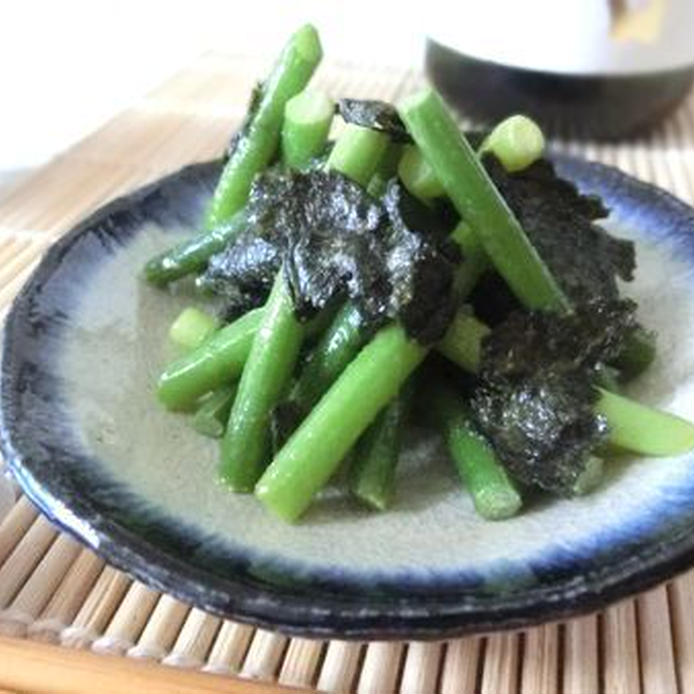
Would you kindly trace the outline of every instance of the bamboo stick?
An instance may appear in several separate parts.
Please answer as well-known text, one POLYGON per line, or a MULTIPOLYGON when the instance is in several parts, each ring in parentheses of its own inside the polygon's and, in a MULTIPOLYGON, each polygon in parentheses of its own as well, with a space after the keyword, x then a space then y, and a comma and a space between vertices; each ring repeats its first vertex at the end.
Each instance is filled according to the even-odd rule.
POLYGON ((72 624, 61 633, 60 640, 62 645, 74 648, 87 648, 94 640, 100 636, 116 610, 132 581, 128 576, 111 567, 105 567, 76 616, 72 624))
POLYGON ((318 640, 299 638, 291 638, 277 681, 284 685, 311 688, 317 679, 319 662, 324 652, 325 642, 318 640))
POLYGON ((163 663, 184 668, 201 667, 204 662, 221 623, 220 619, 194 607, 189 612, 172 650, 170 654, 164 658, 163 663))
POLYGON ((522 662, 521 694, 556 694, 558 687, 559 626, 555 624, 549 624, 527 630, 525 634, 522 662))
POLYGON ((400 642, 371 642, 366 647, 366 653, 359 678, 357 690, 357 694, 391 694, 396 691, 404 648, 404 644, 400 642))
POLYGON ((442 670, 440 690, 442 694, 474 694, 477 682, 477 677, 479 666, 482 638, 473 636, 454 640, 448 642, 442 670))
POLYGON ((564 628, 563 694, 584 694, 588 692, 597 692, 599 685, 598 658, 598 624, 596 615, 591 615, 566 622, 564 628))
POLYGON ((363 644, 356 642, 352 642, 337 640, 330 640, 327 645, 325 657, 322 665, 317 684, 318 691, 339 694, 351 693, 354 689, 361 656, 363 649, 363 644))
POLYGON ((16 546, 0 569, 0 610, 4 609, 11 601, 32 572, 56 537, 57 531, 43 516, 38 516, 16 546))
POLYGON ((255 629, 251 626, 231 621, 225 620, 220 629, 203 670, 220 674, 236 674, 240 670, 255 629))
POLYGON ((514 632, 489 635, 486 640, 486 647, 482 673, 481 694, 498 694, 507 692, 511 693, 517 690, 518 681, 519 637, 514 632))
POLYGON ((134 658, 160 660, 168 654, 178 635, 190 608, 189 606, 168 595, 161 595, 137 643, 129 649, 128 655, 134 658))
POLYGON ((47 642, 58 642, 60 633, 71 623, 95 582, 104 565, 103 560, 96 556, 90 549, 84 548, 70 568, 38 620, 29 626, 28 632, 30 637, 47 642))
POLYGON ((25 693, 48 694, 120 694, 126 692, 136 694, 219 694, 220 689, 235 694, 310 694, 304 690, 235 679, 223 681, 217 676, 199 672, 167 668, 157 664, 134 659, 100 656, 88 651, 78 651, 62 649, 48 644, 36 643, 29 649, 22 641, 0 638, 0 650, 3 656, 0 660, 0 679, 5 687, 9 687, 25 693))
POLYGON ((669 607, 666 587, 664 585, 637 597, 639 644, 639 659, 644 692, 677 692, 678 687, 675 667, 669 607))
POLYGON ((641 687, 639 672, 639 660, 635 604, 633 600, 627 600, 607 609, 603 615, 603 623, 604 682, 605 691, 611 694, 639 694, 641 687))
POLYGON ((671 601, 671 611, 678 680, 681 694, 694 694, 694 573, 690 571, 689 573, 677 579, 670 584, 669 589, 671 601))
POLYGON ((95 652, 106 654, 121 655, 134 645, 149 617, 159 596, 157 592, 135 580, 130 586, 103 635, 96 639, 91 646, 95 652))
POLYGON ((440 667, 443 644, 439 642, 415 642, 409 642, 399 689, 400 694, 435 694, 440 667))
POLYGON ((268 681, 274 679, 282 660, 288 640, 286 636, 258 628, 255 633, 241 670, 241 676, 244 677, 268 681))
POLYGON ((30 624, 36 620, 43 608, 47 605, 58 586, 78 555, 80 548, 76 541, 66 534, 60 534, 53 543, 34 571, 24 583, 20 590, 11 603, 5 610, 0 610, 0 634, 16 636, 24 636, 30 624))
POLYGON ((21 496, 10 511, 5 517, 0 525, 0 567, 2 567, 6 559, 11 553, 27 532, 37 516, 37 511, 25 496, 21 496))

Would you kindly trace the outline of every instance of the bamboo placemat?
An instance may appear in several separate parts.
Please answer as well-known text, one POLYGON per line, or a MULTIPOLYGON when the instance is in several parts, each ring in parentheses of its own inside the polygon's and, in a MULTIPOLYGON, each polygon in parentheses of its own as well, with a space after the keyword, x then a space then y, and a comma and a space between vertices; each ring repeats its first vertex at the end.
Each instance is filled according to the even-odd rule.
MULTIPOLYGON (((213 692, 222 691, 269 692, 282 685, 312 691, 370 694, 618 694, 694 694, 694 573, 595 615, 523 631, 429 643, 313 641, 270 632, 214 617, 150 589, 117 571, 50 525, 15 488, 16 501, 0 523, 0 686, 30 692, 213 692), (143 660, 179 668, 143 665, 143 660)), ((264 73, 266 63, 208 53, 128 110, 12 188, 0 198, 0 317, 49 244, 79 219, 109 199, 190 162, 218 156, 244 109, 253 78, 264 73)), ((559 148, 614 165, 669 190, 691 204, 694 200, 694 97, 649 137, 624 144, 556 143, 559 148)), ((317 76, 324 89, 336 95, 373 96, 393 100, 417 87, 423 79, 415 72, 327 64, 317 76)))

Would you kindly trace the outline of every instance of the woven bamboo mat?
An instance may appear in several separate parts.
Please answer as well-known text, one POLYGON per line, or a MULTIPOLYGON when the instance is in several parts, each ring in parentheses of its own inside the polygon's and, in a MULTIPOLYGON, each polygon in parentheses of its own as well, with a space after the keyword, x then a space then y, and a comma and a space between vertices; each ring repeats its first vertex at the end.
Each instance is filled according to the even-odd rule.
MULTIPOLYGON (((120 573, 55 529, 14 489, 16 499, 0 523, 0 687, 52 692, 90 691, 76 683, 77 672, 88 673, 89 682, 104 693, 121 690, 107 676, 135 660, 157 661, 184 671, 161 668, 127 670, 132 689, 156 692, 272 691, 277 683, 308 691, 421 694, 618 694, 694 694, 694 573, 592 616, 524 631, 429 643, 354 643, 293 638, 214 617, 152 590, 120 573), (117 660, 100 657, 98 668, 74 649, 118 656, 117 660), (192 679, 192 671, 218 673, 228 677, 192 679), (261 679, 263 688, 241 683, 261 679), (62 648, 48 649, 39 642, 56 644, 62 648), (58 667, 61 652, 66 666, 58 667)), ((262 63, 208 53, 137 104, 6 192, 0 200, 0 317, 49 244, 91 210, 122 193, 188 163, 217 156, 243 112, 251 82, 268 67, 262 63)), ((649 138, 619 145, 561 142, 557 147, 614 165, 665 188, 690 203, 694 202, 694 97, 649 138)), ((321 68, 318 80, 334 95, 375 96, 393 100, 422 83, 417 73, 329 65, 321 68)))

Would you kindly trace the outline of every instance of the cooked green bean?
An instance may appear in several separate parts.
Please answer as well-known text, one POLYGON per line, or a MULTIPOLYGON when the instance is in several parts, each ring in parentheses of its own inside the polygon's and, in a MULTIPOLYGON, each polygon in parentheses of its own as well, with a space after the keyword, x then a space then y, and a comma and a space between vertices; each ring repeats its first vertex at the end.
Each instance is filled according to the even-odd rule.
POLYGON ((445 190, 436 176, 432 168, 416 145, 405 145, 403 154, 398 167, 398 175, 404 185, 411 194, 423 200, 427 200, 445 195, 445 190))
POLYGON ((192 425, 195 430, 204 435, 215 438, 221 438, 224 433, 237 389, 236 384, 222 386, 208 395, 203 401, 193 416, 192 425))
POLYGON ((286 103, 306 86, 322 57, 322 49, 316 29, 310 25, 305 25, 292 36, 264 84, 257 108, 225 166, 214 193, 206 218, 206 228, 212 229, 232 217, 246 202, 251 183, 255 175, 269 164, 277 150, 286 103))
POLYGON ((531 119, 523 115, 513 115, 500 122, 485 139, 480 148, 480 153, 491 152, 497 157, 507 171, 514 172, 526 168, 543 155, 545 144, 544 135, 538 125, 531 119))
POLYGON ((344 130, 336 142, 327 160, 326 168, 338 171, 366 188, 389 144, 388 137, 382 133, 350 123, 346 125, 344 130))
POLYGON ((364 347, 338 378, 279 452, 256 485, 256 495, 272 512, 288 521, 296 520, 309 505, 314 495, 329 479, 347 452, 380 411, 396 394, 407 377, 421 362, 428 350, 409 338, 401 326, 393 324, 380 330, 370 343, 364 347))
POLYGON ((195 307, 188 307, 181 312, 169 329, 169 337, 173 342, 187 351, 193 350, 199 346, 217 329, 218 325, 217 319, 205 312, 195 307))
POLYGON ((413 396, 411 380, 403 386, 398 394, 381 412, 358 441, 353 450, 350 473, 350 488, 355 497, 374 510, 384 511, 389 505, 392 499, 396 466, 399 458, 403 432, 413 396))
POLYGON ((211 230, 194 236, 178 244, 148 261, 144 269, 144 275, 147 281, 158 286, 164 286, 170 282, 204 269, 210 257, 214 254, 224 249, 228 242, 234 238, 246 228, 247 219, 243 209, 227 221, 211 230))
POLYGON ((300 376, 292 387, 288 399, 294 410, 302 417, 306 415, 358 352, 368 338, 368 334, 363 317, 354 304, 347 302, 338 312, 333 321, 309 356, 300 376))
POLYGON ((438 383, 431 391, 430 398, 431 416, 440 428, 461 480, 472 496, 475 508, 479 515, 489 520, 500 520, 514 516, 522 506, 521 496, 489 443, 474 425, 463 401, 453 389, 438 383))
POLYGON ((493 264, 519 299, 527 308, 565 311, 569 309, 568 301, 530 242, 513 214, 491 180, 438 94, 429 89, 411 96, 400 105, 399 112, 412 136, 443 186, 458 212, 471 226, 493 264))
POLYGON ((194 404, 200 397, 222 385, 234 381, 240 376, 249 353, 253 339, 262 319, 263 309, 255 309, 213 334, 196 349, 177 360, 167 367, 159 379, 157 389, 158 399, 169 409, 185 409, 194 404))
POLYGON ((285 283, 283 273, 279 272, 275 281, 245 363, 221 448, 220 477, 233 491, 250 493, 263 470, 270 451, 269 427, 272 410, 279 400, 287 383, 297 360, 303 337, 303 327, 295 317, 293 303, 285 283))
POLYGON ((292 168, 303 169, 324 149, 332 121, 335 108, 334 102, 322 92, 304 90, 289 100, 285 106, 284 119, 281 132, 281 145, 283 161, 292 168))
POLYGON ((599 388, 600 396, 595 410, 607 418, 610 431, 609 439, 612 444, 639 454, 655 456, 676 456, 694 449, 694 426, 689 422, 675 415, 660 411, 611 392, 599 388))

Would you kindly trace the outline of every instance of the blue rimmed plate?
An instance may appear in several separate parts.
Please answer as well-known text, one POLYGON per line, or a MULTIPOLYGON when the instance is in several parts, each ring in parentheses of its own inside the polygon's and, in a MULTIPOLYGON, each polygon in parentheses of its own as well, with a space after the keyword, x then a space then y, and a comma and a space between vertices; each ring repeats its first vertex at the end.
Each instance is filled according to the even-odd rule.
MULTIPOLYGON (((15 301, 6 322, 0 431, 1 448, 21 486, 45 513, 108 560, 148 584, 220 615, 301 634, 361 638, 440 638, 467 632, 515 627, 589 611, 669 577, 694 563, 694 455, 659 460, 627 459, 611 462, 602 487, 584 499, 534 501, 515 519, 495 523, 479 520, 439 446, 430 438, 412 435, 398 473, 397 499, 389 512, 375 515, 360 509, 336 489, 328 490, 299 525, 289 526, 269 516, 252 497, 230 494, 216 483, 217 444, 194 433, 181 417, 163 411, 154 400, 154 382, 163 365, 171 358, 166 336, 171 320, 194 299, 183 283, 171 294, 144 285, 139 272, 145 260, 193 230, 221 168, 219 162, 192 166, 102 208, 52 247, 15 301)), ((634 397, 691 419, 694 396, 694 211, 671 196, 608 167, 568 157, 557 158, 560 171, 587 191, 601 195, 611 209, 610 228, 637 241, 638 277, 624 291, 639 300, 641 322, 659 332, 659 356, 651 369, 630 387, 634 397)))

